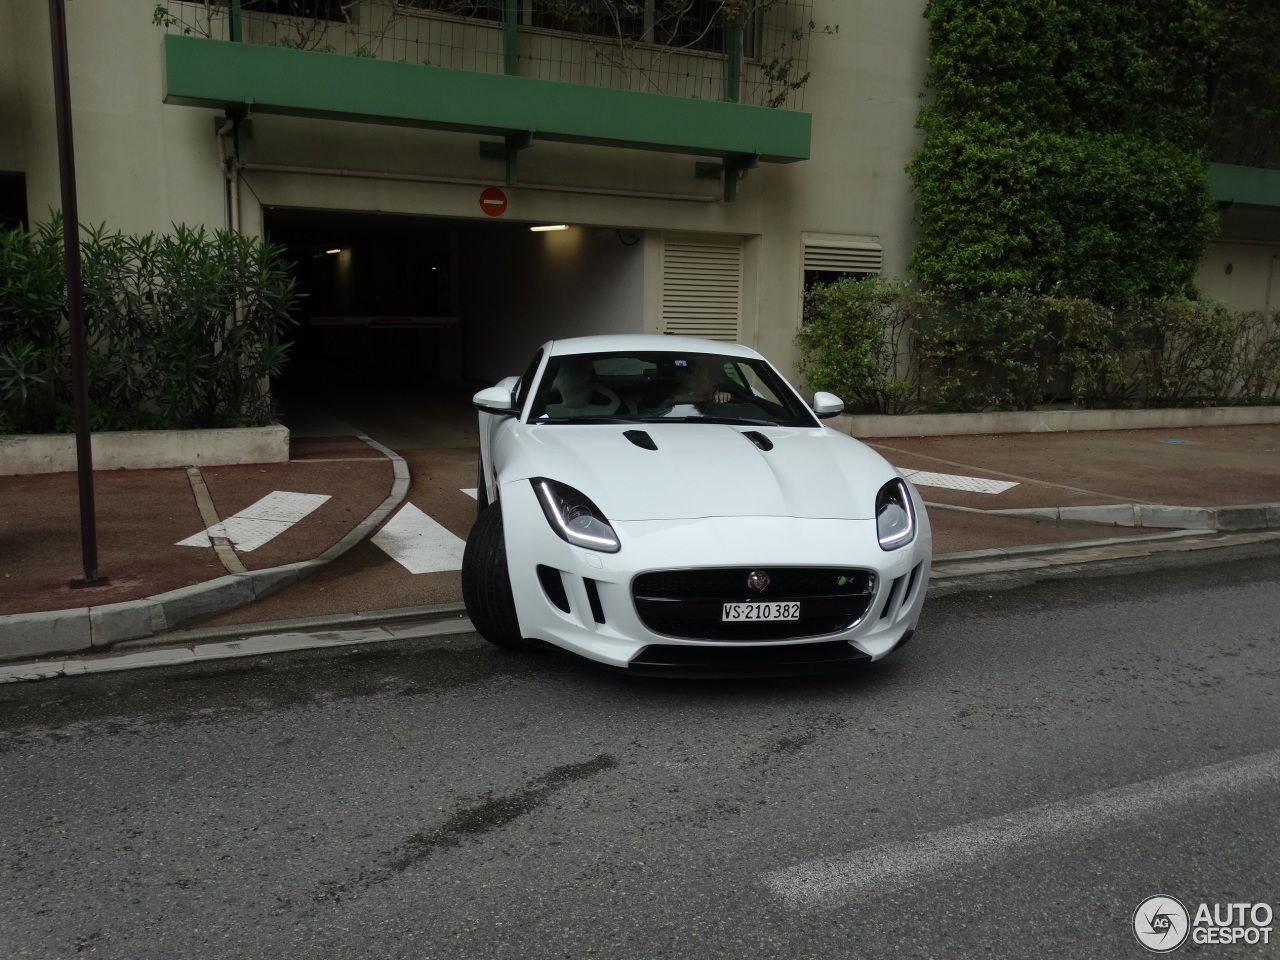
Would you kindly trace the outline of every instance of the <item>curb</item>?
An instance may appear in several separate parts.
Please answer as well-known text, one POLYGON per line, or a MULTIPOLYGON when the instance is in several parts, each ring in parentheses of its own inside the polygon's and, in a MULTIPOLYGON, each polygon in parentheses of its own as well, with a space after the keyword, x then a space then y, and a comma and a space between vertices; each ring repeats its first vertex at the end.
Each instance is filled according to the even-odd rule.
POLYGON ((392 461, 394 478, 391 491, 381 504, 339 541, 314 559, 224 577, 134 601, 0 617, 0 661, 85 651, 166 633, 189 623, 240 607, 296 583, 341 556, 369 535, 405 499, 411 482, 407 464, 397 453, 366 435, 357 435, 392 461))
MULTIPOLYGON (((178 666, 226 659, 399 640, 458 635, 474 630, 461 603, 445 604, 176 631, 149 643, 142 637, 123 644, 121 649, 75 659, 41 660, 0 666, 0 684, 167 666, 178 666)), ((1157 534, 1050 545, 1034 545, 943 554, 934 559, 929 591, 944 595, 976 589, 989 589, 993 579, 1007 578, 1010 574, 1072 569, 1096 561, 1132 559, 1162 553, 1193 551, 1280 540, 1280 532, 1260 532, 1206 536, 1206 531, 1185 530, 1157 534)))
POLYGON ((122 652, 104 656, 57 660, 42 660, 0 667, 0 684, 123 671, 164 666, 179 666, 219 660, 410 639, 421 639, 469 632, 475 629, 464 614, 455 613, 450 617, 404 624, 369 624, 336 632, 332 628, 320 634, 298 629, 281 629, 275 632, 249 630, 236 634, 228 631, 222 635, 233 639, 209 642, 191 642, 180 645, 157 646, 132 652, 122 652))
POLYGON ((1046 410, 940 414, 874 415, 843 414, 826 422, 834 429, 860 439, 875 438, 976 435, 1022 433, 1095 431, 1265 425, 1280 423, 1280 406, 1247 406, 1124 410, 1046 410))
POLYGON ((988 510, 926 501, 926 508, 1002 516, 1092 523, 1101 525, 1178 530, 1229 532, 1259 530, 1280 530, 1280 503, 1214 507, 1197 507, 1142 504, 1118 504, 1091 506, 997 509, 988 510))

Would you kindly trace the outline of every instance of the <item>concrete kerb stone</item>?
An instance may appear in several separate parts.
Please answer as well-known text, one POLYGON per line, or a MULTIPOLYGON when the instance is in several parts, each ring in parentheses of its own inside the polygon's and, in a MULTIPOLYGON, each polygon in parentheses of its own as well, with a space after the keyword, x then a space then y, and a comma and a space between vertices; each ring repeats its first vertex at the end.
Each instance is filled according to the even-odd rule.
POLYGON ((1222 507, 1205 507, 1139 504, 998 509, 989 510, 946 504, 927 502, 927 508, 1044 520, 1084 522, 1100 525, 1190 531, 1215 531, 1232 532, 1254 530, 1280 529, 1280 503, 1222 507))
POLYGON ((82 607, 64 610, 43 611, 25 615, 13 615, 0 618, 0 650, 5 658, 13 659, 45 656, 51 654, 88 650, 91 646, 90 607, 82 607))
POLYGON ((1140 544, 1201 536, 1207 531, 1200 530, 1177 530, 1163 533, 1064 543, 1033 544, 1015 547, 994 548, 950 553, 936 556, 933 560, 933 569, 956 563, 975 561, 1030 557, 1040 554, 1063 553, 1128 544, 1140 544))
POLYGON ((163 605, 154 599, 123 602, 88 608, 91 646, 109 646, 118 642, 149 636, 167 629, 163 605))
POLYGON ((1251 506, 1222 507, 1215 510, 1215 526, 1218 531, 1238 531, 1266 529, 1270 526, 1269 517, 1271 510, 1278 505, 1257 505, 1251 506))
POLYGON ((159 635, 188 623, 237 608, 301 580, 336 559, 368 536, 407 496, 410 478, 407 464, 397 453, 366 436, 360 437, 392 461, 394 480, 390 495, 339 542, 315 559, 227 576, 139 600, 98 606, 0 616, 0 661, 73 653, 159 635))
POLYGON ((1138 526, 1161 528, 1211 530, 1216 529, 1216 508, 1155 505, 1143 504, 1135 507, 1135 516, 1138 526))
POLYGON ((902 415, 841 415, 827 422, 834 429, 859 438, 982 435, 1021 433, 1147 429, 1177 429, 1193 427, 1257 425, 1280 423, 1280 406, 1254 406, 1125 410, 1058 410, 902 415))

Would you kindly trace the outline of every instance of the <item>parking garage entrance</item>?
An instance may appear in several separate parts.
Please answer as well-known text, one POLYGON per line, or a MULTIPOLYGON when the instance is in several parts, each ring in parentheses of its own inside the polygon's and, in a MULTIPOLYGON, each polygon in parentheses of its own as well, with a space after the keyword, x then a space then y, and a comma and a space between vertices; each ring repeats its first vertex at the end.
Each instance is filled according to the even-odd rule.
POLYGON ((289 332, 290 354, 282 373, 272 385, 284 421, 296 434, 353 428, 397 447, 465 445, 475 441, 475 416, 469 401, 475 390, 522 370, 538 345, 549 339, 600 333, 637 333, 643 331, 643 238, 639 232, 619 228, 501 222, 359 212, 270 207, 264 209, 264 234, 293 262, 301 299, 289 332))

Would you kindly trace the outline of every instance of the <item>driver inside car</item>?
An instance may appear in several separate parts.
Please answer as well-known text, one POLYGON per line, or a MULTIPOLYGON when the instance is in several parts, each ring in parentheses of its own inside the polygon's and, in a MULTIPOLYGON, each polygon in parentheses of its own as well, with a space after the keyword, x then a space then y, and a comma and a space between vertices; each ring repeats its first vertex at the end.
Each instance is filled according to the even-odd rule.
POLYGON ((704 414, 707 406, 713 403, 726 403, 732 400, 732 395, 722 383, 723 369, 714 359, 695 356, 691 358, 675 360, 675 369, 679 385, 666 401, 672 405, 663 415, 668 417, 697 416, 704 414))

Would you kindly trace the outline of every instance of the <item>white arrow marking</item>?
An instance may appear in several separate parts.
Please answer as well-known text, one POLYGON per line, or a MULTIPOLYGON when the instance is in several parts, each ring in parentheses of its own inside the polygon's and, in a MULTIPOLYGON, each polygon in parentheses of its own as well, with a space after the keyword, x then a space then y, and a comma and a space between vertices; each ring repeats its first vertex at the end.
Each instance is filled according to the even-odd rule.
POLYGON ((406 503, 372 539, 373 543, 413 574, 461 570, 465 542, 442 526, 411 503, 406 503))
POLYGON ((311 513, 329 499, 329 495, 274 491, 240 512, 201 532, 178 542, 179 546, 208 547, 212 545, 210 536, 225 537, 237 552, 250 552, 265 544, 311 513))

